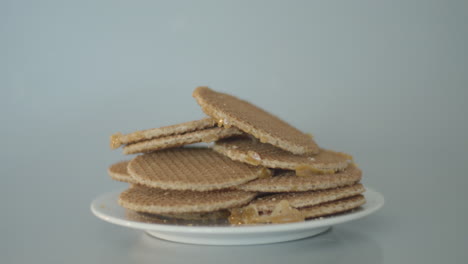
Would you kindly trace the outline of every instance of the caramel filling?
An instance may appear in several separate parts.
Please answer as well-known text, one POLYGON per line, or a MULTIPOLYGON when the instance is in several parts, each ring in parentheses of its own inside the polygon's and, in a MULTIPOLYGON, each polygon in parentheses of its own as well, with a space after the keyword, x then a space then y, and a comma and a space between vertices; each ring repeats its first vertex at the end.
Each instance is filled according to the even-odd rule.
POLYGON ((275 207, 268 219, 271 223, 287 223, 304 221, 305 219, 304 215, 298 210, 290 206, 289 202, 285 200, 281 200, 275 207))
POLYGON ((332 169, 320 169, 313 167, 309 165, 300 165, 296 167, 295 170, 297 176, 309 176, 325 174, 332 174, 336 172, 332 169))
POLYGON ((217 126, 220 127, 230 128, 232 126, 228 119, 226 118, 222 119, 219 119, 217 122, 217 126))
POLYGON ((251 205, 241 208, 236 208, 231 210, 231 214, 229 218, 230 223, 236 225, 248 224, 271 223, 287 223, 304 221, 305 219, 304 215, 298 210, 290 206, 289 202, 285 200, 281 200, 275 207, 271 213, 271 214, 260 215, 258 211, 255 207, 251 205))
POLYGON ((258 178, 268 178, 272 177, 273 174, 271 170, 265 167, 261 167, 257 172, 258 178))
POLYGON ((259 216, 257 209, 251 205, 249 205, 249 206, 241 208, 237 208, 231 209, 231 214, 228 219, 231 224, 236 225, 249 224, 256 223, 256 220, 259 216))
POLYGON ((247 156, 245 162, 246 162, 253 165, 259 165, 261 163, 261 159, 260 155, 256 152, 254 151, 250 151, 250 149, 247 153, 247 156))

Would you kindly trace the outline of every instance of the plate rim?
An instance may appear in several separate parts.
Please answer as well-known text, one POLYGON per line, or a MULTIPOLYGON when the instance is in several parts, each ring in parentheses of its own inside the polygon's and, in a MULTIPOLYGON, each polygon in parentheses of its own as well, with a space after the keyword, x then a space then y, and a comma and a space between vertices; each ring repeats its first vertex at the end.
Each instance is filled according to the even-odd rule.
MULTIPOLYGON (((108 192, 101 194, 92 201, 90 208, 93 214, 100 219, 110 223, 134 229, 157 231, 167 232, 182 233, 213 234, 227 234, 260 233, 279 232, 292 230, 296 231, 335 225, 359 219, 371 214, 382 208, 385 202, 384 196, 372 188, 365 186, 366 190, 363 194, 366 198, 367 202, 363 205, 361 210, 348 212, 343 214, 330 217, 325 217, 322 219, 313 219, 295 223, 273 224, 252 225, 238 226, 192 226, 150 223, 145 223, 119 218, 105 213, 100 207, 101 201, 109 198, 113 196, 117 197, 121 190, 108 192)), ((118 206, 116 199, 113 199, 118 206)))

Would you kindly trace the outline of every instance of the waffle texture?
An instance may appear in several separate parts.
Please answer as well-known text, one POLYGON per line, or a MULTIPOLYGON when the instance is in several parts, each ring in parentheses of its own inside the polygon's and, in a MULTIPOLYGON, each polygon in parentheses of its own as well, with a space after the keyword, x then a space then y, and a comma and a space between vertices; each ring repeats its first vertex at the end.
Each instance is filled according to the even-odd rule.
POLYGON ((217 120, 219 124, 226 126, 234 126, 247 133, 252 135, 257 138, 262 142, 271 144, 282 149, 286 150, 295 154, 318 153, 319 148, 311 136, 304 133, 295 128, 284 121, 260 108, 246 101, 242 100, 230 95, 214 91, 207 87, 198 87, 193 91, 193 96, 206 114, 217 120))
POLYGON ((141 155, 133 159, 128 166, 128 170, 134 180, 138 183, 146 186, 164 189, 204 191, 227 188, 239 185, 255 179, 259 176, 259 168, 238 162, 232 160, 207 148, 173 148, 141 155))
POLYGON ((263 178, 251 181, 236 188, 247 191, 270 192, 296 192, 329 189, 352 185, 360 181, 362 176, 362 171, 352 163, 346 170, 335 174, 331 174, 308 176, 299 176, 295 175, 295 172, 289 171, 282 171, 270 178, 263 178))
POLYGON ((314 206, 320 204, 345 198, 354 196, 363 193, 365 190, 362 184, 355 184, 355 185, 325 190, 317 191, 296 192, 290 193, 285 193, 263 196, 255 199, 249 204, 255 206, 259 212, 267 212, 272 211, 275 207, 280 201, 285 200, 289 203, 289 205, 295 208, 314 206))
POLYGON ((345 169, 351 161, 351 156, 347 154, 324 149, 321 149, 319 153, 314 155, 296 155, 278 148, 270 144, 261 143, 257 140, 253 140, 248 138, 230 138, 217 141, 213 147, 214 150, 235 160, 255 165, 259 165, 270 168, 276 168, 294 170, 301 166, 309 166, 317 170, 330 171, 340 171, 345 169))
POLYGON ((177 214, 192 213, 211 212, 244 205, 251 201, 256 195, 256 193, 237 190, 219 190, 206 192, 186 191, 171 191, 141 186, 134 186, 121 193, 118 201, 121 206, 127 209, 139 212, 158 214, 177 214))
POLYGON ((177 147, 190 144, 202 142, 212 142, 224 138, 243 134, 241 131, 235 128, 230 128, 214 127, 188 132, 183 134, 171 135, 158 138, 151 139, 129 144, 123 147, 124 154, 146 153, 149 152, 163 149, 177 147))

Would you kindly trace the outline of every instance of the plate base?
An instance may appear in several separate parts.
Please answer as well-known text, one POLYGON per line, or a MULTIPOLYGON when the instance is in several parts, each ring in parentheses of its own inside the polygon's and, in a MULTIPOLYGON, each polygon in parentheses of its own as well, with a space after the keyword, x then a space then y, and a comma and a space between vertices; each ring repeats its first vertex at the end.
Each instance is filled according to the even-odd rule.
POLYGON ((244 245, 265 244, 282 242, 296 240, 314 236, 321 234, 329 230, 332 226, 326 226, 324 227, 315 228, 299 232, 285 232, 282 234, 276 234, 273 236, 259 236, 255 234, 250 235, 245 233, 238 235, 240 236, 231 235, 227 237, 222 234, 206 234, 202 237, 196 235, 192 236, 186 233, 162 232, 160 231, 144 230, 149 236, 170 241, 189 244, 214 245, 244 245))

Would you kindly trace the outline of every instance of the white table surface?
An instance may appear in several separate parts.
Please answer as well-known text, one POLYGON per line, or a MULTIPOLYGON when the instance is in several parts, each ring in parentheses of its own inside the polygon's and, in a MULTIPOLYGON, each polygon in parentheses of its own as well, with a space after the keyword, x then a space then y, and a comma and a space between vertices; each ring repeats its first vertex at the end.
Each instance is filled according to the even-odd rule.
POLYGON ((383 3, 372 1, 325 1, 321 4, 302 1, 247 1, 243 2, 187 1, 183 3, 143 1, 1 1, 0 6, 0 112, 1 130, 0 173, 2 180, 0 195, 0 263, 363 263, 464 263, 468 257, 468 176, 468 106, 468 52, 467 1, 394 1, 383 3), (190 94, 197 85, 207 85, 251 101, 283 118, 302 130, 313 133, 321 146, 351 153, 364 172, 363 183, 383 193, 387 202, 382 210, 366 218, 337 226, 323 235, 298 241, 259 246, 200 246, 174 243, 151 238, 140 232, 109 224, 96 218, 89 210, 90 203, 98 195, 125 186, 109 179, 105 171, 110 164, 126 158, 119 150, 110 151, 107 138, 113 133, 162 126, 195 119, 204 116, 190 94))

